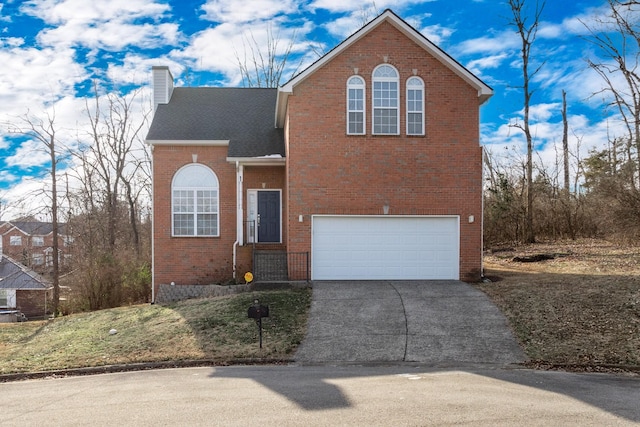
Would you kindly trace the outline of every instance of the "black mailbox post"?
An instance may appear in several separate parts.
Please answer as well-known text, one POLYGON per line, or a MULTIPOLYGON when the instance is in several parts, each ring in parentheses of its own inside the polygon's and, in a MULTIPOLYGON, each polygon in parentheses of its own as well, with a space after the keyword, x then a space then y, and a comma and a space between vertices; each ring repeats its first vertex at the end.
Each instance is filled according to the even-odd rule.
POLYGON ((257 299, 254 301, 254 305, 250 306, 248 310, 248 317, 255 319, 258 326, 259 332, 259 348, 262 348, 262 317, 269 317, 269 306, 259 304, 259 302, 257 299))

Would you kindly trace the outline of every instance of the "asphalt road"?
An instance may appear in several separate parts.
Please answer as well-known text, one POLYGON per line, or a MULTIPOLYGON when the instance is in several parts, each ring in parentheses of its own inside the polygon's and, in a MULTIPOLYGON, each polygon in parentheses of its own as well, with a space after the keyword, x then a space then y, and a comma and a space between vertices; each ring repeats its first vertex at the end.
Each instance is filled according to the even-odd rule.
POLYGON ((405 364, 391 366, 250 366, 171 369, 13 382, 0 384, 0 426, 115 426, 200 426, 338 426, 342 425, 397 426, 461 425, 488 426, 569 425, 592 426, 640 425, 640 378, 619 375, 583 374, 475 367, 450 370, 405 364))

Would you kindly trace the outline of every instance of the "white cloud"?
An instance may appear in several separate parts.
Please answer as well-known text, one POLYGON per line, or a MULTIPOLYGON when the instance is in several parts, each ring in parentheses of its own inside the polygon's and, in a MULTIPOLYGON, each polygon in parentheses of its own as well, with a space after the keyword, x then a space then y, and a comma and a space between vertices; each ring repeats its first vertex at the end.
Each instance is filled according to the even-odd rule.
POLYGON ((366 22, 359 16, 352 14, 353 15, 344 16, 333 20, 324 25, 328 32, 334 36, 340 39, 344 39, 351 35, 363 26, 366 22))
POLYGON ((313 0, 309 6, 310 10, 321 9, 336 13, 352 12, 364 14, 368 15, 368 20, 373 19, 377 14, 381 13, 386 9, 391 9, 398 13, 411 5, 428 3, 437 0, 372 0, 364 2, 359 2, 340 0, 313 0))
POLYGON ((39 18, 52 27, 41 30, 38 36, 39 43, 48 46, 81 46, 111 50, 121 50, 128 46, 138 46, 148 48, 162 44, 175 45, 179 37, 177 23, 159 23, 158 20, 168 12, 170 6, 149 0, 114 0, 107 2, 90 2, 83 0, 33 0, 24 4, 20 10, 25 13, 39 18))
POLYGON ((451 37, 455 30, 450 28, 444 27, 438 24, 436 25, 430 25, 422 28, 420 31, 424 36, 437 45, 441 45, 442 44, 451 37))
POLYGON ((500 66, 509 55, 502 53, 500 54, 483 57, 479 59, 468 62, 466 66, 472 73, 477 74, 482 74, 482 70, 496 68, 500 66))
POLYGON ((279 15, 293 13, 297 12, 297 2, 290 0, 246 0, 239 2, 236 0, 208 0, 201 8, 205 13, 203 18, 211 21, 223 23, 241 23, 265 20, 279 15))
POLYGON ((29 47, 24 48, 4 46, 0 50, 0 61, 3 65, 0 69, 0 114, 0 118, 5 119, 7 115, 16 116, 25 113, 28 108, 36 109, 65 95, 74 91, 73 85, 87 78, 87 72, 76 64, 74 60, 74 51, 70 49, 54 49, 50 48, 40 49, 29 47))
POLYGON ((295 28, 279 26, 277 21, 264 22, 256 22, 250 26, 241 26, 234 23, 224 23, 196 34, 191 41, 190 45, 182 49, 173 51, 169 57, 179 62, 187 61, 187 66, 196 71, 212 71, 224 74, 227 80, 226 84, 233 86, 239 85, 241 81, 239 70, 239 61, 252 61, 254 54, 250 49, 254 47, 254 40, 264 53, 271 33, 272 41, 277 41, 277 50, 282 53, 291 46, 294 55, 288 59, 290 65, 297 64, 296 59, 302 54, 308 53, 308 43, 296 41, 304 39, 313 26, 310 22, 295 28))
POLYGON ((23 12, 39 18, 51 25, 62 25, 72 22, 91 24, 116 20, 132 21, 140 18, 157 17, 169 11, 169 5, 150 0, 114 0, 99 2, 89 2, 85 0, 31 0, 24 3, 21 9, 23 12))
POLYGON ((43 45, 50 46, 69 46, 78 45, 94 49, 103 49, 111 51, 120 51, 130 46, 134 46, 142 48, 152 48, 159 45, 175 45, 179 37, 178 27, 174 24, 167 23, 161 24, 133 24, 122 22, 114 21, 112 22, 103 22, 96 26, 84 23, 70 23, 51 29, 42 31, 38 38, 43 45))
POLYGON ((463 54, 471 55, 472 54, 498 54, 508 50, 516 49, 521 44, 516 32, 510 31, 505 31, 493 36, 485 36, 465 41, 456 46, 455 50, 463 54))
POLYGON ((10 167, 18 167, 22 169, 29 169, 35 167, 40 167, 47 164, 50 160, 48 153, 46 151, 44 146, 41 142, 30 139, 22 143, 18 148, 13 155, 5 158, 6 165, 10 167))

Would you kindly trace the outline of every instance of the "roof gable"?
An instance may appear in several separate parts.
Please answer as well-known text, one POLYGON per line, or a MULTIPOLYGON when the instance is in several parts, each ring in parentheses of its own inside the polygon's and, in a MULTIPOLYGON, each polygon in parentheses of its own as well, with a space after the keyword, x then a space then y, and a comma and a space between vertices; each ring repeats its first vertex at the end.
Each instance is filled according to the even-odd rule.
POLYGON ((478 91, 478 97, 481 104, 492 96, 493 90, 480 79, 402 19, 388 8, 381 14, 361 28, 319 59, 279 88, 276 115, 276 125, 280 127, 284 122, 288 95, 292 93, 295 87, 327 63, 385 22, 388 22, 408 38, 413 41, 451 70, 463 80, 478 91))
POLYGON ((12 259, 5 255, 0 255, 0 289, 11 289, 34 290, 45 290, 49 288, 47 282, 40 276, 28 268, 21 265, 12 259))
MULTIPOLYGON (((19 230, 22 234, 32 236, 45 236, 51 234, 53 231, 53 224, 49 222, 31 221, 10 221, 3 224, 6 229, 5 235, 8 231, 15 230, 19 230)), ((62 235, 66 233, 66 224, 59 224, 59 234, 62 235)))

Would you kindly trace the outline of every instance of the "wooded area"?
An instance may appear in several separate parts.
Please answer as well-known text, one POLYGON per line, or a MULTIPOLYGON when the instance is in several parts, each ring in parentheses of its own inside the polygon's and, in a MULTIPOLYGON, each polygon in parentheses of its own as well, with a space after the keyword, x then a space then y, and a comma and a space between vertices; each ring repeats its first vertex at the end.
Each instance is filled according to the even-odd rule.
POLYGON ((575 135, 575 145, 568 144, 569 127, 567 121, 566 93, 563 92, 563 134, 557 137, 564 143, 556 149, 556 161, 552 164, 544 164, 542 160, 534 161, 535 154, 528 125, 527 111, 534 91, 532 78, 544 63, 543 59, 534 62, 538 65, 533 73, 526 68, 533 60, 530 46, 535 42, 536 29, 544 8, 544 3, 536 3, 533 13, 526 13, 525 0, 510 0, 515 25, 523 41, 523 82, 518 87, 524 91, 524 123, 516 122, 512 125, 525 133, 527 144, 527 160, 514 156, 508 161, 498 160, 490 148, 485 150, 485 247, 507 243, 586 237, 605 237, 637 243, 640 236, 640 135, 640 31, 638 19, 640 15, 640 1, 608 0, 609 13, 594 24, 584 24, 590 34, 587 38, 603 59, 586 58, 588 66, 602 78, 603 91, 592 95, 604 99, 603 112, 611 115, 625 132, 611 139, 605 148, 591 150, 583 159, 580 146, 583 136, 575 135))
POLYGON ((24 199, 42 199, 47 205, 29 214, 52 220, 53 230, 54 253, 58 253, 58 223, 65 223, 66 235, 70 243, 70 256, 63 271, 59 266, 59 257, 53 257, 53 268, 48 272, 53 288, 51 311, 55 314, 87 310, 94 310, 141 302, 149 301, 151 277, 151 166, 150 153, 144 141, 150 109, 144 102, 139 90, 123 95, 110 94, 100 95, 97 84, 94 88, 94 98, 86 100, 84 112, 90 125, 84 133, 78 129, 77 139, 73 144, 58 137, 54 109, 40 117, 29 112, 6 125, 10 132, 39 142, 39 150, 46 152, 51 159, 48 177, 44 177, 45 187, 35 193, 25 194, 24 199), (64 173, 60 172, 60 165, 64 165, 64 173))

